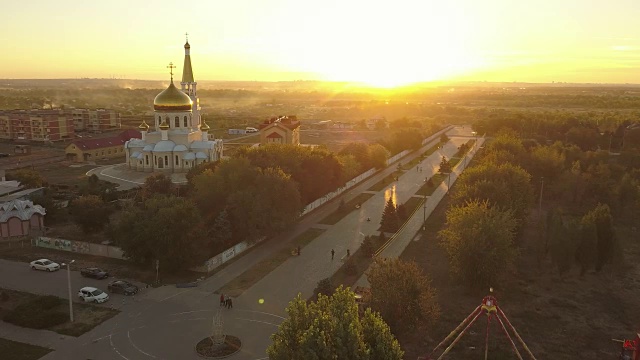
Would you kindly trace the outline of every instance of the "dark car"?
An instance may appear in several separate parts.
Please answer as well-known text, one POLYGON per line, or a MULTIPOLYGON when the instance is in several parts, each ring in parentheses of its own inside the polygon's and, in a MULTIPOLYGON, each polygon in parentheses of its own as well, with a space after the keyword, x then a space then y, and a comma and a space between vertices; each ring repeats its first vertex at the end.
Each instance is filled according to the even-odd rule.
POLYGON ((110 277, 109 276, 108 272, 98 268, 84 268, 80 270, 82 276, 87 277, 89 277, 97 279, 104 279, 108 277, 110 277))
POLYGON ((136 294, 139 290, 137 286, 129 282, 122 280, 116 280, 109 283, 107 288, 109 292, 116 293, 120 293, 126 295, 132 295, 136 294))

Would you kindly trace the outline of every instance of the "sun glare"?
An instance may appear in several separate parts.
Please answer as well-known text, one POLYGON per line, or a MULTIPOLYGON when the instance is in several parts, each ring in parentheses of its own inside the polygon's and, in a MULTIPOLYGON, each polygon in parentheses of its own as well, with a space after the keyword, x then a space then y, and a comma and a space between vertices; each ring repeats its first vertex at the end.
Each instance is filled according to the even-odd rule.
POLYGON ((480 64, 468 45, 469 39, 465 39, 470 23, 463 12, 455 8, 456 4, 399 0, 397 2, 411 4, 404 7, 399 4, 393 7, 379 6, 367 2, 353 1, 343 4, 338 12, 334 7, 319 8, 313 19, 288 24, 298 31, 279 31, 280 35, 273 47, 279 49, 280 59, 291 70, 318 74, 323 80, 356 82, 386 88, 436 80, 442 80, 477 68, 480 64), (349 24, 349 27, 331 25, 335 24, 349 24))

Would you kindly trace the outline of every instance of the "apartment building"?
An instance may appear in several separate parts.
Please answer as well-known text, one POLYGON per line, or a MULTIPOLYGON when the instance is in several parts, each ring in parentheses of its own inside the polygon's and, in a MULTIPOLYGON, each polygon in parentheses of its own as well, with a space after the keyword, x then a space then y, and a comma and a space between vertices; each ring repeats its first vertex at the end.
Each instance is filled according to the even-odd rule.
POLYGON ((96 110, 76 109, 69 110, 57 109, 32 109, 30 110, 0 110, 0 139, 42 142, 70 140, 75 138, 75 131, 85 131, 100 132, 112 129, 118 128, 120 124, 119 114, 112 110, 100 109, 96 110))

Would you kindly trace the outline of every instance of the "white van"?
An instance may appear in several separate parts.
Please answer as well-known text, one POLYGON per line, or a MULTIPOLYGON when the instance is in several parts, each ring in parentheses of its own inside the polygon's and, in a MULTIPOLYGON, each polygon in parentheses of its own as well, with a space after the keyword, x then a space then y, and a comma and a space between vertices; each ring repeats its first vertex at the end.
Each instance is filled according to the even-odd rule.
POLYGON ((246 133, 253 133, 258 132, 258 129, 251 127, 246 127, 246 133))

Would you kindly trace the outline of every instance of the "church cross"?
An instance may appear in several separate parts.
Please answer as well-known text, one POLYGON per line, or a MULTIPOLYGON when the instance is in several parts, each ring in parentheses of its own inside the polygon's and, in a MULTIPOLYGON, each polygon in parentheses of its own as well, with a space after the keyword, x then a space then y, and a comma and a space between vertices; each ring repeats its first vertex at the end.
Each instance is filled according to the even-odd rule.
POLYGON ((172 82, 173 80, 173 69, 177 67, 171 62, 170 62, 168 66, 166 67, 170 69, 171 79, 172 82))
POLYGON ((188 42, 188 34, 189 33, 185 32, 186 41, 188 42))

